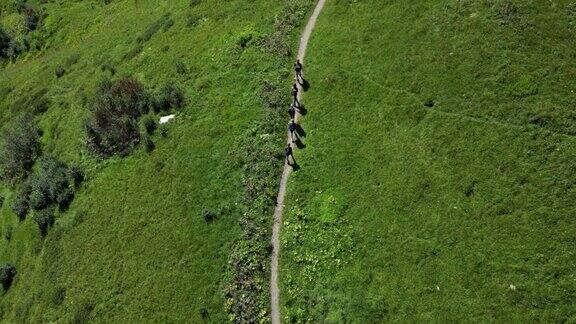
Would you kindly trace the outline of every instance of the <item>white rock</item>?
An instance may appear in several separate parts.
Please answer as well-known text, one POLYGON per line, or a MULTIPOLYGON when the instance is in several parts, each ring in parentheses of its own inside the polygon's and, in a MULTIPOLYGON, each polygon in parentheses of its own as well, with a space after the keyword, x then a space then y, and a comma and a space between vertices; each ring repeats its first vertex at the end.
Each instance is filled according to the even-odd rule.
POLYGON ((173 113, 172 115, 164 116, 160 118, 160 122, 158 123, 163 124, 164 124, 171 120, 171 119, 175 118, 175 116, 173 113))

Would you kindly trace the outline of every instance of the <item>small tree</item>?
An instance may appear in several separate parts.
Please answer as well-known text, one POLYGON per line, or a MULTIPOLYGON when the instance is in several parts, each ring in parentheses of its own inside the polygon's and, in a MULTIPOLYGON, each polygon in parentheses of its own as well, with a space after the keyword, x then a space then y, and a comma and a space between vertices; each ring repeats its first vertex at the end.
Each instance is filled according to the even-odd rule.
POLYGON ((127 77, 117 81, 116 83, 107 82, 103 82, 92 106, 92 116, 86 125, 86 144, 91 151, 103 157, 108 157, 116 154, 122 156, 127 155, 140 140, 140 136, 138 128, 138 118, 149 110, 150 102, 150 98, 140 83, 134 79, 127 77))
POLYGON ((44 209, 46 210, 39 211, 34 215, 33 219, 37 224, 40 231, 41 236, 44 237, 48 234, 48 230, 54 225, 55 219, 54 213, 52 209, 44 209))
POLYGON ((4 131, 2 146, 0 152, 0 165, 3 177, 11 181, 22 179, 31 169, 37 156, 39 155, 40 149, 40 132, 32 116, 27 114, 20 117, 4 131))
POLYGON ((2 285, 5 291, 6 291, 10 288, 17 273, 15 266, 11 264, 5 264, 0 267, 0 282, 2 285))

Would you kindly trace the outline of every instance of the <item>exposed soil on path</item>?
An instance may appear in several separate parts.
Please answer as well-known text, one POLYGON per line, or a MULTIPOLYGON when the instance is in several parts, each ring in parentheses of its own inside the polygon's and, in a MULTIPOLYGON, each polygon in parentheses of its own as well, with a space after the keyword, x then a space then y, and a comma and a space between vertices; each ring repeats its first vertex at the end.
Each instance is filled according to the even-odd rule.
MULTIPOLYGON (((271 302, 271 318, 273 324, 280 324, 280 318, 279 292, 278 283, 278 267, 280 247, 279 236, 282 223, 282 218, 288 178, 293 168, 285 163, 279 190, 276 207, 274 213, 274 219, 272 233, 272 244, 273 248, 271 262, 271 280, 270 284, 271 302)), ((304 30, 300 41, 298 53, 298 58, 304 65, 304 61, 309 39, 314 28, 318 17, 324 6, 325 0, 319 0, 314 11, 310 17, 304 30)), ((301 101, 301 96, 303 92, 302 88, 299 84, 298 101, 301 101)), ((289 134, 287 142, 295 149, 296 149, 290 140, 289 134)), ((297 112, 295 118, 296 123, 301 114, 297 112)))

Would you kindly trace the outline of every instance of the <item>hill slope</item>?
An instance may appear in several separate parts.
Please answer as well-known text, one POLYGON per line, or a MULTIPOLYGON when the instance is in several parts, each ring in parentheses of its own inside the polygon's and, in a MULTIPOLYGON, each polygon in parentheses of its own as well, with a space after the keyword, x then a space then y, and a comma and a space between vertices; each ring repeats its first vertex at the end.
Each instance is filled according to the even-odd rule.
MULTIPOLYGON (((2 182, 0 195, 4 198, 0 213, 1 230, 4 238, 0 243, 0 262, 15 264, 18 273, 11 288, 0 298, 0 310, 4 320, 42 322, 92 319, 99 321, 200 321, 203 317, 218 323, 234 315, 234 304, 245 302, 225 293, 238 288, 233 283, 238 274, 227 262, 243 252, 261 265, 267 263, 266 251, 270 228, 269 219, 281 164, 278 155, 284 135, 282 89, 289 86, 290 49, 296 42, 297 29, 312 1, 125 1, 29 2, 42 17, 36 30, 26 32, 26 11, 19 12, 14 3, 3 3, 0 25, 16 39, 29 39, 32 45, 14 59, 3 60, 0 75, 0 123, 6 128, 23 112, 33 113, 42 131, 42 153, 83 168, 87 179, 77 192, 69 210, 56 213, 56 223, 42 239, 31 214, 20 224, 11 207, 22 185, 2 182), (141 82, 149 93, 156 95, 165 84, 174 85, 185 91, 185 107, 165 112, 177 114, 174 121, 159 128, 151 138, 155 147, 149 154, 140 144, 130 156, 100 159, 86 149, 84 128, 97 87, 103 79, 115 80, 128 75, 141 82), (262 237, 246 239, 246 229, 239 224, 262 231, 262 237), (263 200, 249 200, 247 183, 254 179, 260 181, 250 189, 263 200), (253 152, 247 144, 255 142, 264 146, 253 152), (259 222, 242 219, 245 214, 253 215, 259 222), (245 166, 248 160, 260 168, 253 170, 245 166)), ((267 317, 266 267, 251 278, 258 286, 252 292, 258 299, 246 316, 267 317)), ((157 119, 160 115, 150 112, 151 118, 157 119)))
POLYGON ((286 320, 357 322, 449 320, 506 321, 563 321, 576 319, 575 242, 575 177, 573 156, 576 152, 573 109, 575 81, 570 61, 576 54, 572 44, 575 6, 570 1, 365 1, 328 1, 312 39, 306 67, 311 89, 305 98, 308 114, 303 121, 306 148, 296 156, 301 168, 290 180, 287 213, 282 233, 281 268, 283 315, 286 320))

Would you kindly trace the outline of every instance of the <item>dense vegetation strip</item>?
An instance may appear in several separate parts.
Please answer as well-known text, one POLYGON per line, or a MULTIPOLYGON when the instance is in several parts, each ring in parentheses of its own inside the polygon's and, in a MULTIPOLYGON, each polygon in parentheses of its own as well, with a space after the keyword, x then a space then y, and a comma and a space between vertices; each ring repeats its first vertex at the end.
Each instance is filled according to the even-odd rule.
POLYGON ((230 278, 226 287, 227 309, 233 322, 252 322, 269 320, 269 259, 271 251, 270 240, 271 234, 272 214, 276 201, 280 176, 282 171, 283 159, 282 149, 285 136, 286 107, 289 102, 289 84, 286 79, 291 75, 288 71, 295 53, 295 35, 300 31, 296 28, 301 26, 312 2, 305 0, 287 0, 283 11, 276 18, 274 32, 261 40, 261 45, 263 50, 273 53, 284 68, 274 74, 274 79, 262 81, 261 89, 258 94, 262 103, 261 117, 252 124, 236 153, 243 166, 242 180, 244 185, 244 195, 240 202, 240 222, 242 233, 240 238, 233 248, 229 263, 231 267, 230 278))

